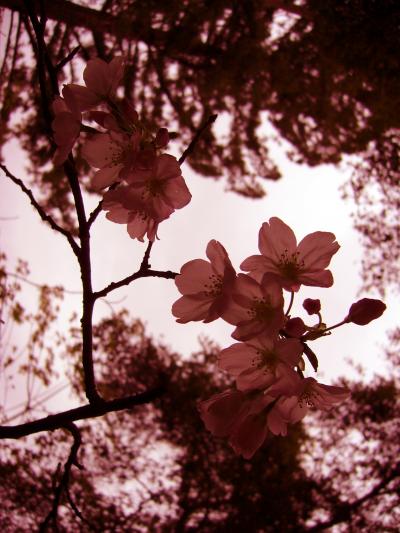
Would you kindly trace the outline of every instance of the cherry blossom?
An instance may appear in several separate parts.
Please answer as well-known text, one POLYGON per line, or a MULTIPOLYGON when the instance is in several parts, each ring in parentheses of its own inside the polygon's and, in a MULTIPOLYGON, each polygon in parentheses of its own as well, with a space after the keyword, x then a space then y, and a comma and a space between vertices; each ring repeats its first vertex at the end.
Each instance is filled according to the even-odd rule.
POLYGON ((236 343, 220 352, 218 359, 218 364, 220 368, 225 370, 235 377, 238 390, 264 389, 280 378, 299 362, 303 349, 302 343, 296 339, 272 339, 265 336, 252 339, 245 343, 236 343))
POLYGON ((131 135, 119 132, 112 131, 108 133, 97 134, 86 141, 82 148, 82 155, 91 166, 100 169, 95 173, 92 184, 96 190, 100 190, 110 185, 131 171, 136 163, 140 147, 140 134, 137 132, 131 135))
POLYGON ((54 134, 54 140, 57 145, 57 149, 54 156, 54 164, 58 166, 62 164, 66 159, 71 151, 76 140, 79 137, 81 125, 81 115, 73 99, 68 99, 68 103, 64 98, 57 96, 54 101, 52 107, 55 117, 52 123, 52 126, 54 134))
POLYGON ((84 71, 83 76, 86 87, 75 84, 69 84, 66 86, 75 99, 80 111, 84 111, 89 109, 112 97, 116 90, 122 78, 124 70, 123 57, 116 57, 109 64, 98 57, 89 61, 84 71))
POLYGON ((148 204, 151 210, 156 213, 156 218, 160 221, 166 218, 176 209, 180 209, 189 203, 191 199, 191 195, 182 176, 180 166, 176 158, 168 154, 161 154, 148 161, 150 168, 136 168, 131 172, 125 176, 126 181, 135 189, 139 192, 144 203, 148 204))
POLYGON ((102 205, 103 210, 108 211, 106 218, 116 223, 127 224, 127 230, 131 238, 136 239, 143 242, 145 234, 150 241, 154 241, 157 236, 157 232, 159 221, 156 214, 152 211, 150 206, 143 201, 139 194, 127 186, 120 185, 116 190, 106 192, 104 195, 102 205))
POLYGON ((239 274, 236 280, 232 296, 232 301, 223 316, 224 320, 237 326, 232 335, 235 340, 245 341, 262 334, 272 337, 276 337, 284 322, 284 318, 283 307, 284 301, 281 287, 277 282, 266 277, 259 283, 248 275, 243 274, 239 274))
POLYGON ((216 395, 205 401, 198 403, 200 415, 207 429, 216 436, 228 436, 230 444, 236 453, 242 455, 245 459, 250 459, 263 443, 268 433, 267 420, 265 410, 266 407, 273 399, 260 393, 245 393, 235 390, 228 390, 216 395))
POLYGON ((329 287, 333 284, 333 278, 331 272, 326 269, 334 253, 338 251, 339 247, 334 234, 329 232, 315 232, 308 235, 297 245, 296 237, 290 227, 278 218, 274 217, 261 226, 259 234, 259 249, 262 255, 249 256, 241 265, 242 269, 251 273, 249 274, 259 280, 267 273, 276 279, 285 290, 297 292, 302 284, 310 286, 329 287))
POLYGON ((222 316, 230 304, 232 290, 236 275, 225 249, 218 241, 212 240, 207 244, 206 254, 209 260, 197 259, 190 261, 182 266, 180 274, 175 279, 176 286, 183 296, 172 305, 172 312, 179 323, 186 323, 190 321, 197 321, 210 322, 222 316))
POLYGON ((278 397, 278 399, 271 409, 268 415, 268 424, 272 433, 286 435, 286 425, 289 423, 295 423, 301 420, 308 412, 312 408, 327 410, 347 399, 350 395, 349 391, 342 387, 326 385, 318 382, 313 377, 301 378, 294 373, 291 375, 291 391, 287 388, 286 383, 282 388, 282 384, 278 382, 270 387, 265 391, 265 395, 278 397))

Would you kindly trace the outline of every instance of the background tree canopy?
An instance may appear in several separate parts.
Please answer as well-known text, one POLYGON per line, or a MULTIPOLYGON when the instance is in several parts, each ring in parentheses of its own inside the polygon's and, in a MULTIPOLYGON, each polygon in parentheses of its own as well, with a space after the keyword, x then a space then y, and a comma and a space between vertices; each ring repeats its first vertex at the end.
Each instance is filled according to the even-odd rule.
MULTIPOLYGON (((125 56, 129 65, 123 91, 146 121, 175 130, 182 145, 187 145, 197 127, 215 112, 224 120, 224 136, 211 129, 202 138, 188 162, 196 172, 208 177, 225 179, 228 189, 256 198, 264 194, 262 179, 279 179, 279 170, 269 153, 267 136, 261 127, 268 120, 280 137, 288 141, 292 159, 314 166, 323 163, 338 163, 344 156, 356 155, 353 179, 347 191, 357 201, 356 226, 363 234, 366 251, 363 274, 366 287, 378 287, 382 293, 388 284, 395 284, 398 271, 400 231, 395 217, 400 205, 398 160, 400 107, 399 45, 400 9, 396 0, 339 0, 291 2, 285 0, 243 1, 173 1, 111 0, 74 3, 66 0, 39 0, 27 3, 44 11, 49 19, 46 38, 55 65, 80 44, 76 59, 59 72, 60 82, 78 81, 78 61, 96 56, 109 60, 116 55, 125 56)), ((32 32, 23 0, 0 0, 0 5, 14 10, 8 28, 8 36, 0 73, 2 106, 2 142, 16 135, 32 158, 32 169, 50 206, 62 209, 62 216, 71 223, 69 211, 65 208, 68 192, 57 168, 41 172, 53 153, 46 139, 42 111, 49 113, 49 99, 39 93, 36 70, 33 66, 32 32)))
MULTIPOLYGON (((98 385, 105 400, 148 389, 164 380, 167 392, 156 402, 80 423, 82 442, 79 461, 85 469, 73 471, 67 498, 63 499, 59 515, 59 531, 68 532, 227 531, 272 532, 281 531, 307 532, 328 531, 396 531, 400 516, 400 473, 398 436, 400 432, 398 351, 400 332, 394 332, 388 359, 390 378, 377 378, 368 385, 358 381, 344 382, 352 391, 352 399, 333 411, 309 416, 305 421, 292 427, 287 437, 270 437, 250 462, 234 454, 225 439, 210 437, 196 411, 196 399, 207 397, 231 384, 227 376, 214 370, 218 347, 205 339, 199 352, 186 361, 147 335, 143 324, 123 310, 99 322, 94 331, 98 385), (71 503, 78 507, 81 518, 72 510, 71 503)), ((7 442, 0 454, 1 496, 0 524, 5 533, 35 530, 52 507, 50 495, 61 475, 59 464, 64 464, 71 438, 65 430, 7 442)), ((28 347, 39 380, 54 377, 55 369, 51 359, 38 356, 51 340, 51 324, 56 318, 56 303, 62 301, 62 291, 48 287, 38 288, 41 305, 36 315, 30 315, 20 302, 20 285, 5 270, 3 261, 0 267, 0 282, 8 289, 0 294, 0 303, 7 328, 20 328, 23 323, 31 323, 36 343, 28 347)), ((84 401, 81 366, 81 336, 78 328, 72 327, 60 344, 75 395, 84 401)), ((21 373, 29 379, 29 367, 11 357, 7 371, 14 376, 21 373)), ((43 403, 28 402, 18 415, 28 418, 46 408, 43 403)), ((17 269, 20 275, 29 275, 23 264, 17 269)), ((1 411, 1 423, 8 422, 7 411, 1 411)))

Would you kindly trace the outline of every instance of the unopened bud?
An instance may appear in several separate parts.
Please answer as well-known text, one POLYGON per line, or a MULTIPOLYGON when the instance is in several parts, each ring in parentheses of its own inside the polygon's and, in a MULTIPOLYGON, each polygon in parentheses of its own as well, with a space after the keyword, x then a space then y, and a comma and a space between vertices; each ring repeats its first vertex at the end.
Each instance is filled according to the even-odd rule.
POLYGON ((300 317, 296 317, 288 320, 285 326, 284 330, 290 337, 299 338, 304 334, 307 329, 303 321, 300 317))
POLYGON ((344 322, 350 322, 354 323, 358 325, 365 325, 374 320, 380 317, 386 309, 386 305, 381 301, 376 299, 372 299, 364 298, 351 305, 349 312, 344 322))
POLYGON ((157 148, 163 148, 168 144, 169 140, 169 134, 167 129, 165 128, 160 128, 157 133, 156 135, 155 142, 157 148))
POLYGON ((317 314, 320 312, 321 308, 321 304, 319 299, 312 299, 308 298, 303 301, 303 308, 306 310, 309 315, 317 314))

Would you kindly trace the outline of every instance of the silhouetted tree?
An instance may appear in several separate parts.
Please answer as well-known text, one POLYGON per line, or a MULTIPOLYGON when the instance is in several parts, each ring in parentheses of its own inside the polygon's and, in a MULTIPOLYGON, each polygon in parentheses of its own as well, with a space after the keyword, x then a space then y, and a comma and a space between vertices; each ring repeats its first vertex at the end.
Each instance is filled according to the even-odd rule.
MULTIPOLYGON (((228 376, 214 370, 218 347, 206 340, 202 341, 201 350, 188 361, 148 337, 141 322, 133 319, 124 310, 101 321, 93 331, 98 357, 98 385, 103 397, 108 400, 147 390, 162 381, 167 383, 167 393, 154 403, 79 423, 83 443, 77 459, 83 468, 72 471, 68 491, 61 500, 58 525, 60 531, 231 531, 324 531, 336 525, 346 529, 395 531, 398 521, 400 470, 399 462, 398 357, 394 348, 388 353, 391 372, 389 378, 377 378, 368 385, 358 382, 346 382, 353 393, 351 401, 329 413, 315 414, 293 428, 287 438, 270 437, 250 462, 237 457, 223 439, 212 438, 204 428, 196 409, 196 399, 207 397, 229 384, 228 376)), ((2 478, 2 505, 0 521, 5 532, 28 531, 40 524, 51 508, 54 487, 62 474, 62 469, 71 439, 67 431, 59 430, 51 434, 45 433, 2 448, 0 470, 2 478)), ((71 385, 75 395, 83 400, 79 330, 72 327, 63 353, 69 364, 71 385)), ((397 347, 399 334, 395 331, 392 345, 397 347)))

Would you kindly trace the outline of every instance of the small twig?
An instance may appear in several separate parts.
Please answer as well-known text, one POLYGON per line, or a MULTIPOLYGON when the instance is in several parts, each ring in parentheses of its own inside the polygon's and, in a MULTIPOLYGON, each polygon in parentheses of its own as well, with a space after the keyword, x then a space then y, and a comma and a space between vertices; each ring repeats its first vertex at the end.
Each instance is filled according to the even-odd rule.
POLYGON ((81 435, 79 430, 76 425, 71 422, 62 426, 69 431, 73 437, 73 443, 71 447, 70 453, 64 467, 64 471, 60 481, 56 486, 54 492, 54 498, 52 508, 40 526, 39 531, 40 533, 45 532, 51 523, 57 530, 57 518, 58 510, 63 492, 68 492, 68 487, 72 465, 76 465, 80 470, 82 467, 77 460, 77 455, 81 442, 81 435))
POLYGON ((181 166, 183 162, 184 162, 189 155, 193 152, 196 145, 204 131, 210 126, 214 123, 217 118, 218 114, 212 114, 207 120, 198 130, 187 148, 183 153, 179 160, 178 161, 181 166))
POLYGON ((317 372, 318 368, 318 359, 316 355, 313 351, 307 344, 303 342, 303 351, 304 353, 307 357, 309 361, 315 372, 317 372))
MULTIPOLYGON (((91 226, 94 222, 101 211, 102 210, 102 206, 103 200, 101 200, 96 207, 90 214, 87 221, 88 228, 92 227, 91 226)), ((120 182, 116 182, 111 185, 108 189, 108 191, 114 190, 120 182)))
POLYGON ((148 269, 144 270, 140 269, 138 271, 131 275, 117 282, 113 282, 103 289, 99 291, 93 293, 93 298, 96 299, 103 297, 110 293, 112 291, 125 285, 129 285, 133 281, 140 278, 149 277, 158 277, 166 279, 174 279, 179 274, 171 271, 159 271, 148 269))
POLYGON ((87 223, 89 228, 92 225, 101 211, 102 209, 102 205, 103 201, 101 200, 96 207, 90 214, 87 223))
POLYGON ((154 241, 149 241, 148 245, 146 250, 140 267, 140 271, 145 271, 149 270, 151 266, 149 262, 150 255, 151 251, 154 241))
POLYGON ((57 224, 53 218, 45 212, 43 208, 39 204, 35 198, 31 190, 25 186, 22 180, 13 175, 7 168, 4 164, 0 164, 1 169, 7 177, 11 179, 14 183, 20 187, 23 192, 27 195, 31 203, 36 210, 43 221, 49 224, 52 229, 59 232, 65 237, 66 237, 75 255, 79 258, 80 252, 80 247, 75 241, 70 233, 66 230, 57 224))
POLYGON ((68 502, 75 515, 85 524, 93 531, 98 531, 98 528, 94 526, 91 522, 84 517, 74 501, 73 501, 72 497, 70 493, 69 487, 67 487, 65 491, 65 494, 68 502))
POLYGON ((79 46, 78 44, 67 56, 58 63, 55 67, 56 72, 60 71, 65 65, 69 63, 81 48, 80 44, 79 46))

